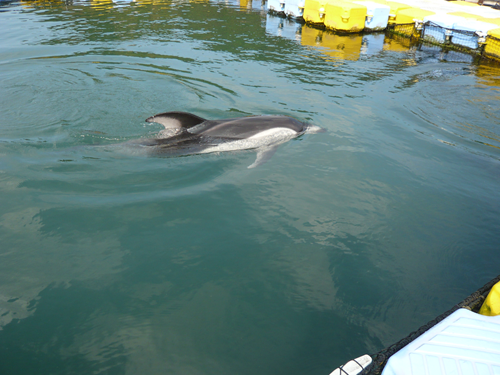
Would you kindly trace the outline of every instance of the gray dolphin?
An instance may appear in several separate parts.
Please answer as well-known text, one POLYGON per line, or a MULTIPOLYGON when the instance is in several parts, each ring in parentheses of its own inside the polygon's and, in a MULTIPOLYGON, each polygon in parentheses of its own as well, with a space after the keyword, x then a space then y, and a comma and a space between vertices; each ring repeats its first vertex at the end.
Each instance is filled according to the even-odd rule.
POLYGON ((154 122, 162 125, 166 128, 158 134, 157 138, 137 141, 134 144, 150 148, 150 153, 160 155, 176 156, 255 149, 257 150, 257 159, 247 168, 254 168, 268 161, 276 151, 279 145, 303 134, 323 132, 322 128, 308 124, 286 116, 255 116, 217 120, 207 120, 193 114, 182 112, 166 112, 149 117, 145 122, 154 122))

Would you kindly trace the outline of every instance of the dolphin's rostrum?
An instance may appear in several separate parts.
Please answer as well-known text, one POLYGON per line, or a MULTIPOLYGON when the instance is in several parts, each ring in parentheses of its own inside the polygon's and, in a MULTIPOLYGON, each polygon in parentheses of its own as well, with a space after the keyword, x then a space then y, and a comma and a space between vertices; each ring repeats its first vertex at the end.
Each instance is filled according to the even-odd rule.
POLYGON ((165 112, 150 117, 145 121, 159 123, 165 127, 155 139, 141 140, 137 145, 150 147, 153 154, 173 156, 256 149, 257 153, 256 161, 247 168, 256 167, 266 162, 273 155, 280 144, 306 133, 312 133, 323 132, 321 128, 294 119, 290 117, 273 115, 244 117, 218 120, 207 120, 193 114, 182 112, 165 112))

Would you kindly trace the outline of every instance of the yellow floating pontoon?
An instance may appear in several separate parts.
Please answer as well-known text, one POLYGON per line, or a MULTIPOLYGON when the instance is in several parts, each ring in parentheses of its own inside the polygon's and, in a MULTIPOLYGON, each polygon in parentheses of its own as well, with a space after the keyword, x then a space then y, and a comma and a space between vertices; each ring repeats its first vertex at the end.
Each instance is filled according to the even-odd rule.
POLYGON ((390 7, 390 13, 388 22, 389 24, 394 23, 400 11, 411 8, 409 5, 392 1, 388 1, 384 2, 390 7))
POLYGON ((423 24, 423 19, 427 16, 434 15, 435 13, 431 11, 425 10, 418 8, 407 8, 399 11, 394 20, 394 32, 410 37, 419 38, 421 29, 423 24))
POLYGON ((327 3, 325 7, 324 25, 330 30, 344 32, 353 33, 362 31, 365 26, 365 21, 367 13, 367 7, 363 5, 344 1, 336 1, 331 3, 327 3))
POLYGON ((486 44, 484 48, 484 52, 483 52, 485 56, 499 60, 500 60, 500 28, 496 28, 498 29, 493 29, 488 31, 488 35, 486 39, 486 44))
POLYGON ((487 316, 495 316, 500 315, 500 281, 493 286, 485 300, 480 310, 479 309, 479 314, 487 316))
POLYGON ((325 11, 325 7, 328 0, 305 0, 303 18, 306 23, 315 24, 324 24, 325 11))

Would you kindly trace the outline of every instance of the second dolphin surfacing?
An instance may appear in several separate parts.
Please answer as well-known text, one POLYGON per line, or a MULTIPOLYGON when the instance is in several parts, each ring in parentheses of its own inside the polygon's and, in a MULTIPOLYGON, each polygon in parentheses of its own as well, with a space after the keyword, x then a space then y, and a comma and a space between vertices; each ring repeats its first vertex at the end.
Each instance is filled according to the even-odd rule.
POLYGON ((138 141, 133 143, 150 148, 152 154, 177 156, 253 149, 257 150, 257 159, 247 168, 254 168, 264 163, 272 157, 279 145, 303 134, 323 132, 322 128, 305 123, 286 116, 255 116, 216 120, 207 120, 193 114, 182 112, 166 112, 149 117, 146 121, 161 124, 166 128, 159 133, 157 138, 138 141))

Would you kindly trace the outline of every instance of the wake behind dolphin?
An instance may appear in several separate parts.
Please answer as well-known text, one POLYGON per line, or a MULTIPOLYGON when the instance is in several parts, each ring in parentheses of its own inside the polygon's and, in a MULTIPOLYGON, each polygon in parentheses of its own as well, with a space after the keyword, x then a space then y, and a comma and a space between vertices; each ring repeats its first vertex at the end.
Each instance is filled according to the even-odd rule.
POLYGON ((145 121, 159 123, 165 127, 156 138, 129 142, 135 146, 146 147, 150 154, 174 156, 257 149, 257 159, 247 168, 254 168, 268 161, 276 151, 279 145, 303 134, 323 132, 324 130, 316 126, 304 123, 287 116, 255 116, 217 120, 207 120, 193 114, 182 112, 165 112, 150 117, 145 121))

